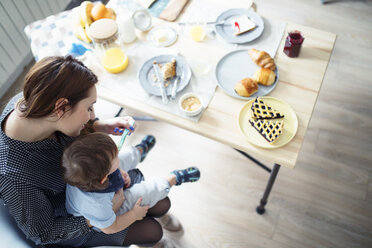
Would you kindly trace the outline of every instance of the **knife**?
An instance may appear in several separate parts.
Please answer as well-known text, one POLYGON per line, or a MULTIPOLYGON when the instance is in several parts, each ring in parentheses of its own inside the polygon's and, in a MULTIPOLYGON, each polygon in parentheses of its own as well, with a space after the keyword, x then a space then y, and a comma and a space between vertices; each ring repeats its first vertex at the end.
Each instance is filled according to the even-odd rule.
POLYGON ((153 63, 153 66, 156 76, 158 79, 160 83, 160 90, 163 104, 167 104, 169 100, 168 99, 166 92, 166 90, 164 84, 164 80, 161 73, 159 66, 155 60, 153 63))
POLYGON ((226 22, 226 20, 222 20, 224 21, 220 21, 216 22, 218 21, 208 22, 180 22, 177 24, 181 26, 188 25, 204 25, 202 24, 207 25, 224 25, 226 22))
POLYGON ((180 79, 180 75, 179 77, 178 75, 174 82, 173 88, 172 89, 172 93, 170 99, 173 100, 174 100, 176 96, 176 92, 178 87, 178 83, 180 79))

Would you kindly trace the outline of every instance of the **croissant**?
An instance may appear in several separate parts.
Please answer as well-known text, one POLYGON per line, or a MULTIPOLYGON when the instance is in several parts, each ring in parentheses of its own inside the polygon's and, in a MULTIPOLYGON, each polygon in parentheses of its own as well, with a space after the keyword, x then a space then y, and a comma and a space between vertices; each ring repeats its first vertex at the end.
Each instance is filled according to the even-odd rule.
POLYGON ((276 75, 275 74, 273 71, 267 68, 259 68, 254 74, 252 78, 253 78, 253 80, 257 81, 257 83, 267 86, 269 86, 273 84, 275 80, 276 75))
POLYGON ((237 94, 244 97, 248 97, 252 95, 256 92, 258 91, 258 85, 256 81, 250 78, 245 78, 236 83, 236 84, 234 89, 237 94))
POLYGON ((250 49, 248 52, 253 62, 257 64, 258 66, 263 68, 267 68, 271 70, 275 70, 276 66, 274 61, 268 53, 264 51, 260 51, 255 49, 250 49))
POLYGON ((172 61, 165 64, 161 67, 161 70, 163 75, 163 79, 166 80, 175 76, 176 76, 176 60, 174 59, 172 59, 172 61))

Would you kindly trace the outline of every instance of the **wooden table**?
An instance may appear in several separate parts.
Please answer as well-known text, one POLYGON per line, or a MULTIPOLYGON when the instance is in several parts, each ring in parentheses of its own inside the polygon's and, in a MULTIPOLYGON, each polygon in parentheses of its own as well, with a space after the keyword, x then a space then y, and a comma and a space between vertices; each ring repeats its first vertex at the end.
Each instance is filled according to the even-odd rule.
MULTIPOLYGON (((278 172, 281 165, 290 168, 294 168, 308 127, 333 48, 336 38, 335 34, 292 23, 287 23, 286 30, 274 59, 277 65, 280 77, 277 86, 269 95, 283 100, 293 108, 298 118, 298 130, 292 141, 283 147, 275 149, 263 149, 250 144, 240 132, 237 122, 238 114, 245 101, 233 98, 217 88, 211 101, 200 120, 196 123, 163 111, 141 102, 128 98, 122 98, 119 93, 98 85, 98 96, 104 99, 124 107, 139 111, 160 120, 204 136, 230 146, 238 150, 270 172, 270 177, 262 199, 256 211, 261 214, 265 211, 264 207, 278 172), (289 58, 283 53, 283 49, 287 32, 292 30, 300 30, 305 38, 299 58, 289 58), (263 165, 251 156, 265 159, 274 163, 272 170, 263 165)), ((186 57, 203 56, 217 60, 232 49, 227 49, 226 46, 210 47, 203 43, 197 43, 187 39, 180 39, 171 47, 179 50, 186 57)), ((229 1, 229 3, 218 1, 218 4, 225 4, 227 9, 234 7, 245 7, 241 1, 229 1)), ((193 5, 195 1, 191 1, 184 11, 193 11, 193 5)), ((181 16, 180 21, 187 21, 181 16)), ((162 21, 155 19, 155 24, 162 21)))

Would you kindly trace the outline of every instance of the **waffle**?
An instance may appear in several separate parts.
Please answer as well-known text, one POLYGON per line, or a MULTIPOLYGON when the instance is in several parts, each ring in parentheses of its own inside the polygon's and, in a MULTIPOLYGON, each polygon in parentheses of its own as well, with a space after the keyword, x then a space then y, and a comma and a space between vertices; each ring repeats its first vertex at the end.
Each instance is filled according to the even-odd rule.
POLYGON ((251 111, 252 111, 251 115, 253 119, 268 119, 283 118, 284 116, 284 114, 283 114, 278 111, 273 109, 269 106, 262 100, 257 97, 253 103, 252 102, 251 111))
POLYGON ((252 126, 270 143, 274 143, 279 137, 282 133, 283 131, 284 121, 282 120, 278 121, 274 121, 265 119, 250 119, 249 121, 252 126))

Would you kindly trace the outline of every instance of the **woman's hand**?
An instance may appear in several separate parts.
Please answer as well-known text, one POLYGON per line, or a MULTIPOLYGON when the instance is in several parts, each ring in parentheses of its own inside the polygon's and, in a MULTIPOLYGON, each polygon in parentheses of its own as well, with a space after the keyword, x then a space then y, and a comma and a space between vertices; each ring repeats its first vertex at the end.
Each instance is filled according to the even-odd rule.
POLYGON ((131 180, 127 172, 121 169, 120 170, 121 174, 124 180, 125 186, 127 189, 131 184, 131 180))
POLYGON ((113 131, 116 130, 121 130, 128 129, 131 133, 135 131, 136 123, 132 127, 131 123, 134 123, 134 122, 133 118, 129 116, 124 116, 126 117, 118 117, 105 120, 98 120, 94 122, 93 127, 95 131, 104 132, 110 134, 117 135, 121 135, 122 133, 123 132, 113 131))
POLYGON ((131 211, 133 211, 135 215, 136 220, 142 220, 146 215, 149 208, 149 205, 143 206, 140 205, 142 201, 142 197, 140 197, 137 201, 135 205, 134 206, 131 211))
POLYGON ((91 222, 87 219, 85 219, 89 228, 94 227, 89 223, 91 222))
POLYGON ((123 203, 125 199, 123 192, 123 189, 122 188, 116 192, 112 200, 112 204, 113 202, 112 208, 115 213, 119 210, 123 203))

